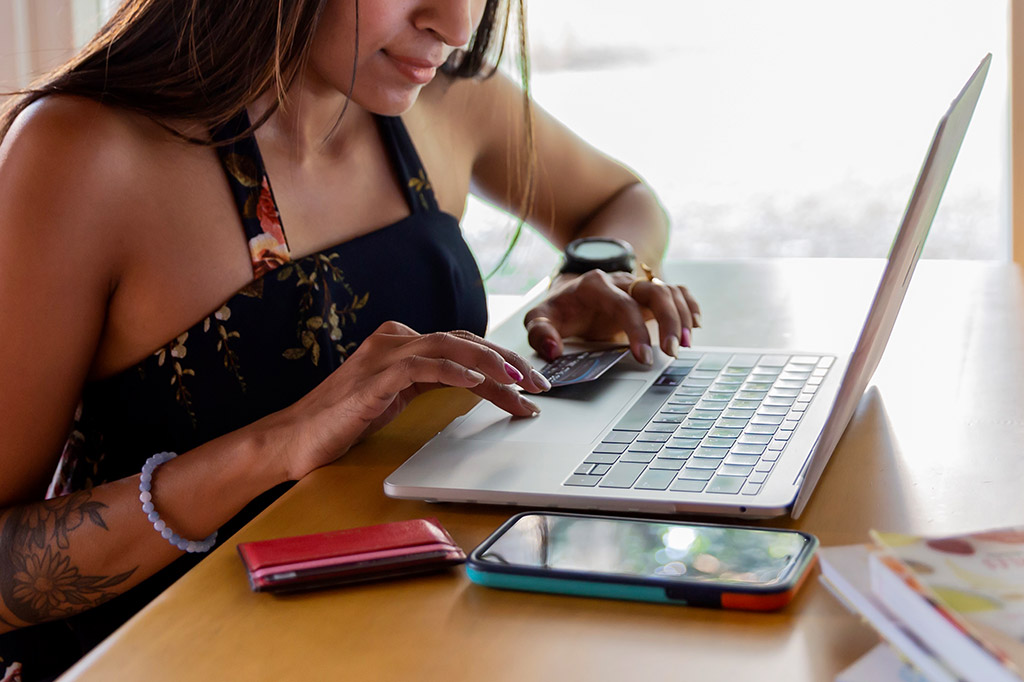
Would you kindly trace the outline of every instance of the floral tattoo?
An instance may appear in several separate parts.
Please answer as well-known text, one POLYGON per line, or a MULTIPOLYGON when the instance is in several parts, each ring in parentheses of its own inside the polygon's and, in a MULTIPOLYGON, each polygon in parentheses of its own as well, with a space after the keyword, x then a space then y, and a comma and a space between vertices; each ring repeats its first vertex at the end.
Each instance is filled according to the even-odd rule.
POLYGON ((70 546, 70 535, 86 523, 108 530, 102 514, 108 506, 92 499, 91 491, 83 491, 24 508, 15 508, 8 513, 0 530, 0 598, 11 613, 26 623, 33 624, 69 616, 96 606, 118 594, 112 588, 126 581, 137 569, 110 576, 84 576, 72 562, 72 558, 66 551, 70 546))

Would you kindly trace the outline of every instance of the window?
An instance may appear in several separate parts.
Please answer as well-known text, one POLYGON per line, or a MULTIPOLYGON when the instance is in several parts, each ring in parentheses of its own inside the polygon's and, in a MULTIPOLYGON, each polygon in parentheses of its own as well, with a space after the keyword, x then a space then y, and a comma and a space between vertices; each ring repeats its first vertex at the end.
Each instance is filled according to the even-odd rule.
MULTIPOLYGON (((807 0, 700 2, 673 0, 636 0, 627 10, 613 0, 561 0, 529 4, 535 100, 587 139, 632 167, 656 189, 673 221, 669 258, 720 258, 760 256, 884 257, 899 221, 937 121, 954 95, 987 52, 993 52, 993 64, 979 106, 931 233, 925 258, 1009 259, 1009 170, 1007 44, 1007 0, 915 0, 824 3, 807 0)), ((508 265, 489 283, 491 290, 520 290, 549 273, 559 257, 534 234, 516 247, 508 265)), ((476 201, 468 208, 466 231, 485 269, 498 261, 514 223, 476 201)))

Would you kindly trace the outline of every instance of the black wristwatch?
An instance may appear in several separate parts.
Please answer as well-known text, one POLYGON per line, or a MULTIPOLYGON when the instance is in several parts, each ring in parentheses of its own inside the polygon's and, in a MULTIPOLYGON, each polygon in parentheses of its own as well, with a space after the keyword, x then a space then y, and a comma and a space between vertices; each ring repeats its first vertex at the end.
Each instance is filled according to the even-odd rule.
POLYGON ((607 272, 633 272, 635 265, 635 252, 629 243, 619 239, 600 237, 585 237, 570 242, 566 248, 564 260, 559 272, 561 274, 567 273, 580 274, 597 269, 607 272))

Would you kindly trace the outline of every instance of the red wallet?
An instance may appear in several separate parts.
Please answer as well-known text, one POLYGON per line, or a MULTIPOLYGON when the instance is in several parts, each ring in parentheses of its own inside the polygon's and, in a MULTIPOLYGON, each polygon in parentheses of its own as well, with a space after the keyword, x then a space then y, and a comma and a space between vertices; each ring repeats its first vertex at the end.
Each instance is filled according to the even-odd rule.
POLYGON ((436 519, 429 518, 395 522, 371 526, 315 534, 241 543, 237 547, 254 591, 284 592, 319 588, 437 570, 464 562, 466 555, 436 519))

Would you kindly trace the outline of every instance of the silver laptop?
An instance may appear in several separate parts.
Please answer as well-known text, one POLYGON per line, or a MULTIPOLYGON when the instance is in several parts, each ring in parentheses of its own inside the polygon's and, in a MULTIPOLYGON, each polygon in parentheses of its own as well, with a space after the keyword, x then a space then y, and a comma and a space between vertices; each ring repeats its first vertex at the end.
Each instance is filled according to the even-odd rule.
MULTIPOLYGON (((884 350, 987 75, 992 55, 986 56, 940 121, 917 180, 857 344, 847 357, 828 352, 796 352, 776 349, 707 347, 681 350, 676 359, 664 357, 655 369, 620 362, 597 381, 555 389, 548 395, 531 396, 543 410, 537 419, 514 419, 485 400, 451 423, 384 481, 385 494, 397 498, 667 514, 696 513, 743 517, 799 516, 850 419, 884 350)), ((511 344, 529 355, 524 337, 511 344)))

